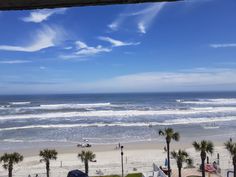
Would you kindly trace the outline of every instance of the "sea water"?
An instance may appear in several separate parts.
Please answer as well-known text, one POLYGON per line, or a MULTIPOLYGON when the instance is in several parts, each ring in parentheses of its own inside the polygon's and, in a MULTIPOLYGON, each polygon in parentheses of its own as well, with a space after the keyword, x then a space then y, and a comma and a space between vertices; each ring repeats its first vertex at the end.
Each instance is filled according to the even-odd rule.
POLYGON ((191 139, 198 138, 218 139, 233 137, 236 135, 236 92, 202 92, 200 93, 134 93, 112 94, 78 94, 56 95, 29 95, 7 96, 0 96, 0 150, 19 147, 38 146, 41 144, 49 144, 60 143, 64 145, 68 145, 81 142, 86 139, 91 143, 97 144, 142 141, 158 141, 158 130, 167 127, 172 127, 183 134, 183 137, 191 139))

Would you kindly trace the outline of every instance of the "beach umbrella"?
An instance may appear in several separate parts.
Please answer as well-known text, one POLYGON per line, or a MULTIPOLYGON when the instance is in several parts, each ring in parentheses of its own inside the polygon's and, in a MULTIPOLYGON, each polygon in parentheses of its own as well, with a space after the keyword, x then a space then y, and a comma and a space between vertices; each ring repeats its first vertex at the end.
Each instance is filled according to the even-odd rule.
POLYGON ((87 177, 89 176, 85 173, 79 170, 73 170, 69 172, 67 176, 68 177, 87 177))

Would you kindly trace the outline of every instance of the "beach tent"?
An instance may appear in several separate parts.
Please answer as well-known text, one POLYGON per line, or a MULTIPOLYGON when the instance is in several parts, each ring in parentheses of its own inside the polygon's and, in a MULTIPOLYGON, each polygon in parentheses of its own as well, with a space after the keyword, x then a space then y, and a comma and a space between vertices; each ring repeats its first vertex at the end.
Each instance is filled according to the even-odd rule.
POLYGON ((67 176, 68 177, 87 177, 89 176, 85 173, 79 170, 73 170, 69 172, 67 176))

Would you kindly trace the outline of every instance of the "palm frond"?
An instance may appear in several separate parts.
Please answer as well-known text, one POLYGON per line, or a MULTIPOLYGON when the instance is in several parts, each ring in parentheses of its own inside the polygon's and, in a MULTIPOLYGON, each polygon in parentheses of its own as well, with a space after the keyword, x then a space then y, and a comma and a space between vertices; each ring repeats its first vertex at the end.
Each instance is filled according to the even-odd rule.
POLYGON ((52 160, 56 160, 57 158, 57 156, 58 152, 54 149, 43 149, 45 150, 41 150, 39 154, 40 158, 41 157, 43 158, 39 161, 49 162, 48 161, 52 160))
POLYGON ((200 144, 195 141, 192 143, 192 144, 196 151, 200 151, 201 149, 200 148, 200 144))
POLYGON ((159 130, 159 134, 160 136, 164 136, 166 134, 161 130, 159 130))
POLYGON ((211 153, 209 154, 213 154, 214 150, 214 146, 212 142, 210 141, 207 142, 206 152, 211 153))
POLYGON ((186 162, 188 166, 193 166, 193 159, 192 158, 188 158, 187 160, 186 158, 186 162))
POLYGON ((179 141, 180 137, 179 133, 177 132, 176 132, 172 135, 172 139, 176 141, 179 141))

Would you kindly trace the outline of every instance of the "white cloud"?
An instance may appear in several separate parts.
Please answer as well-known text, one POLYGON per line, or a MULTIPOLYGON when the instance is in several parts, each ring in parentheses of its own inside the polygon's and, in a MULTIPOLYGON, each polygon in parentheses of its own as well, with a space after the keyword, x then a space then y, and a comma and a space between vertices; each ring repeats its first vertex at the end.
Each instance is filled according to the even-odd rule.
POLYGON ((99 39, 107 42, 111 43, 113 47, 129 46, 134 45, 138 45, 141 43, 139 42, 135 42, 137 43, 131 42, 125 42, 118 40, 108 37, 99 37, 99 39))
POLYGON ((145 34, 146 32, 146 31, 152 23, 155 17, 157 17, 157 15, 159 15, 161 11, 164 7, 166 3, 167 2, 164 2, 160 3, 156 3, 156 4, 149 7, 143 10, 136 13, 136 15, 141 15, 141 16, 138 21, 138 26, 139 32, 145 34))
POLYGON ((114 31, 117 30, 117 29, 119 25, 119 23, 115 21, 108 25, 109 28, 114 31))
POLYGON ((20 64, 25 63, 29 63, 32 61, 26 60, 3 60, 5 61, 0 61, 0 64, 20 64))
POLYGON ((144 35, 146 33, 146 29, 145 25, 141 22, 139 22, 138 25, 139 32, 143 33, 144 35))
POLYGON ((74 47, 68 46, 63 48, 66 50, 70 50, 74 47))
POLYGON ((223 48, 232 47, 236 47, 236 43, 224 43, 220 44, 210 44, 210 47, 215 48, 223 48))
POLYGON ((39 69, 44 70, 47 68, 43 66, 40 66, 39 69))
POLYGON ((119 16, 110 24, 107 26, 112 30, 118 30, 121 25, 127 20, 127 21, 129 20, 130 22, 130 18, 134 18, 134 22, 135 20, 137 23, 137 27, 139 32, 145 34, 147 30, 151 25, 155 17, 157 17, 157 16, 164 7, 166 3, 167 2, 163 2, 159 3, 154 3, 150 5, 146 6, 146 8, 142 8, 141 10, 135 11, 130 10, 130 9, 123 13, 119 14, 119 16))
POLYGON ((40 23, 47 20, 49 17, 55 14, 63 14, 66 10, 66 8, 63 8, 59 9, 53 9, 39 10, 31 12, 29 16, 28 16, 21 19, 25 22, 29 22, 40 23))
POLYGON ((232 79, 236 74, 236 70, 226 69, 205 69, 198 70, 200 69, 195 69, 183 72, 184 71, 170 72, 154 72, 140 73, 115 77, 110 79, 87 83, 81 84, 79 86, 80 90, 90 92, 147 92, 170 91, 209 91, 236 90, 236 80, 232 79))
MULTIPOLYGON (((58 28, 53 28, 48 26, 44 26, 41 30, 39 30, 34 34, 34 38, 28 43, 30 44, 19 46, 21 45, 0 45, 0 50, 10 51, 29 52, 34 52, 39 51, 43 49, 55 46, 56 44, 61 38, 62 31, 58 28)), ((28 38, 27 41, 29 41, 28 38)))
POLYGON ((77 49, 73 54, 67 55, 61 55, 60 57, 64 59, 79 58, 83 58, 92 56, 102 53, 106 52, 110 52, 113 50, 110 48, 104 47, 100 45, 94 47, 90 46, 89 46, 85 43, 81 41, 77 41, 75 42, 76 48, 77 49))

